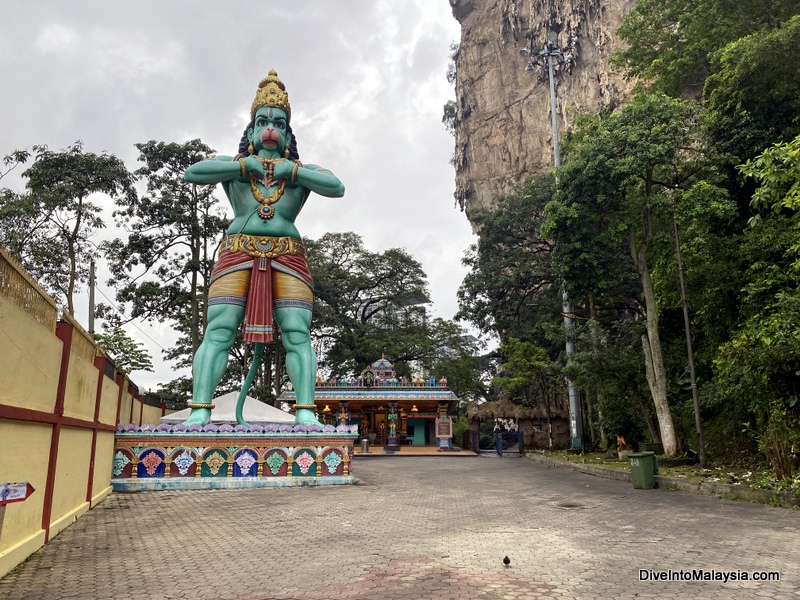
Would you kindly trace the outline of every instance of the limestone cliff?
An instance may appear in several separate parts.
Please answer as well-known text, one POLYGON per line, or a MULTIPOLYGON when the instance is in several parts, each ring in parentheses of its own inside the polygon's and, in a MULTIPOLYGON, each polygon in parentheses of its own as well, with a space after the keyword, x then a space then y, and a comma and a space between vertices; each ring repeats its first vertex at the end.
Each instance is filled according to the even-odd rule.
POLYGON ((563 135, 575 111, 598 113, 602 109, 617 106, 632 87, 608 63, 610 55, 621 45, 615 33, 623 16, 632 8, 635 0, 450 0, 454 16, 461 25, 460 46, 455 58, 457 115, 455 125, 456 200, 468 217, 472 208, 491 205, 493 195, 502 190, 504 182, 524 174, 552 168, 553 158, 549 84, 541 69, 525 71, 528 59, 520 55, 519 49, 528 45, 528 36, 532 39, 534 51, 542 49, 549 31, 557 32, 557 46, 566 47, 577 37, 575 64, 557 69, 555 79, 559 132, 563 135))

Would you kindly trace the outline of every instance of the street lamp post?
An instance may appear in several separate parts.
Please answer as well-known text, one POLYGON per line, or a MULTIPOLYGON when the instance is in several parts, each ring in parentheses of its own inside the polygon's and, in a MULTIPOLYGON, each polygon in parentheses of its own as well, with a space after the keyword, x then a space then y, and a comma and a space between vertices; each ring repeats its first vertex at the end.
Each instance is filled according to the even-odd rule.
MULTIPOLYGON (((528 47, 520 49, 520 55, 530 59, 525 70, 532 71, 538 66, 543 70, 539 77, 543 79, 545 69, 549 81, 551 121, 554 159, 554 165, 557 170, 560 166, 560 157, 554 73, 554 61, 561 67, 571 68, 575 61, 575 55, 577 48, 577 36, 572 36, 569 47, 562 49, 557 46, 557 33, 552 31, 548 33, 548 40, 541 51, 533 51, 533 36, 528 34, 529 43, 528 47)), ((567 378, 569 404, 571 444, 572 448, 583 450, 583 435, 581 401, 576 388, 570 378, 567 378)), ((575 353, 575 347, 573 339, 573 326, 572 309, 565 290, 562 294, 567 360, 569 361, 575 353)))

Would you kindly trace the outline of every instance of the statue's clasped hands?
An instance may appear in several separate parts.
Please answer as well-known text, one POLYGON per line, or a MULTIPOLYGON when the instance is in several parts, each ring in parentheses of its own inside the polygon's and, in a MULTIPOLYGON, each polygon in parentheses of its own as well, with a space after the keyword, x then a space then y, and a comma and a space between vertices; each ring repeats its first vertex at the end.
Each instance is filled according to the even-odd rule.
MULTIPOLYGON (((275 180, 279 180, 284 179, 288 181, 292 179, 293 173, 296 173, 294 161, 286 159, 280 159, 274 166, 273 176, 275 180)), ((294 184, 294 181, 290 182, 294 184)))
POLYGON ((267 184, 266 180, 269 179, 269 184, 281 180, 295 180, 297 166, 295 161, 282 158, 271 160, 271 168, 267 168, 267 164, 254 155, 243 158, 245 167, 248 175, 254 176, 258 179, 263 181, 267 184))
POLYGON ((254 155, 250 155, 244 158, 243 158, 246 169, 247 175, 255 175, 257 179, 263 179, 266 175, 266 169, 264 164, 254 155))

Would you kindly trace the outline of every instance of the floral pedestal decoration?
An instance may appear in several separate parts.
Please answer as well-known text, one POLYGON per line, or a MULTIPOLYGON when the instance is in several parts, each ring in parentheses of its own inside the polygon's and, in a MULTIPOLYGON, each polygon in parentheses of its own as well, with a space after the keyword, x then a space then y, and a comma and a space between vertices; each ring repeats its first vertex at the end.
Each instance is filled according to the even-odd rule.
POLYGON ((112 482, 115 491, 129 491, 222 488, 242 488, 280 486, 348 484, 355 483, 352 466, 353 447, 358 434, 357 425, 307 425, 234 426, 228 425, 187 426, 179 425, 141 426, 130 425, 117 427, 112 482))

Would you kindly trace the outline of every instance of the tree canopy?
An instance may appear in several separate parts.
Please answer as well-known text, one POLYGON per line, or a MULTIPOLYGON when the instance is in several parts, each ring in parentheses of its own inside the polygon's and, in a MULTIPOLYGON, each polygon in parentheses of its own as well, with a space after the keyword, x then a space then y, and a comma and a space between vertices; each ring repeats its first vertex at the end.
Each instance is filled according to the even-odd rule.
POLYGON ((152 141, 136 144, 143 165, 134 174, 147 184, 146 193, 130 202, 118 202, 114 215, 118 224, 127 234, 127 239, 117 238, 102 244, 112 275, 109 284, 117 290, 117 301, 127 309, 130 318, 173 322, 184 337, 167 354, 166 358, 177 359, 180 366, 189 365, 203 335, 207 289, 216 249, 227 222, 214 195, 214 186, 196 186, 185 181, 182 175, 187 167, 213 154, 213 150, 197 139, 181 144, 152 141))
POLYGON ((312 333, 321 368, 338 377, 358 372, 382 355, 391 357, 398 375, 411 375, 414 368, 430 373, 440 361, 468 353, 463 329, 453 322, 431 317, 428 310, 429 298, 427 277, 418 261, 401 248, 391 248, 381 252, 370 251, 364 245, 361 236, 352 232, 328 233, 316 240, 305 239, 309 253, 309 267, 314 278, 315 294, 312 333))
MULTIPOLYGON (((45 145, 35 146, 33 164, 22 174, 27 180, 27 193, 19 194, 4 189, 0 195, 0 240, 20 261, 23 266, 63 304, 68 312, 74 313, 74 296, 80 283, 88 281, 90 259, 96 254, 96 244, 91 240, 96 232, 105 226, 100 205, 93 197, 103 195, 122 202, 134 202, 136 197, 132 176, 119 158, 104 152, 100 154, 84 151, 82 142, 78 141, 71 146, 60 151, 51 151, 45 145)), ((7 167, 28 159, 27 151, 17 151, 3 161, 7 167)))

